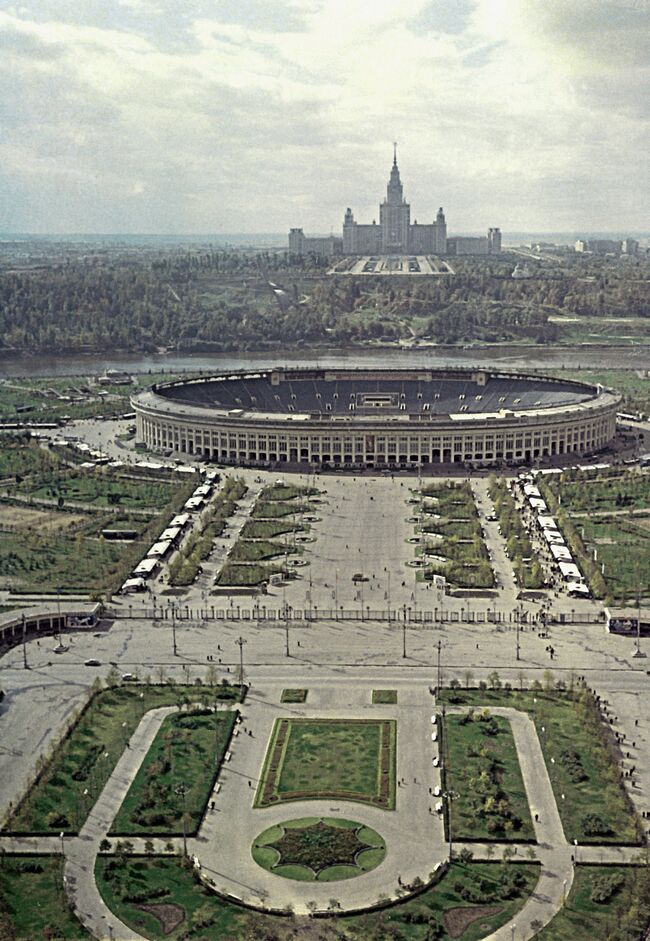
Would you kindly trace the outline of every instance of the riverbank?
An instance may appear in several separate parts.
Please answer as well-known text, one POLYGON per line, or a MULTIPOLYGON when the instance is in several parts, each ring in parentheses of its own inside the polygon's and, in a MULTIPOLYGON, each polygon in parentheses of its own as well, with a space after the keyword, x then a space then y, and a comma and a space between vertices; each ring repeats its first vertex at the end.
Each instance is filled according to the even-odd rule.
POLYGON ((582 369, 650 369, 650 345, 614 346, 603 344, 586 344, 566 346, 551 346, 506 344, 468 346, 368 347, 324 348, 302 347, 273 351, 186 354, 174 352, 160 353, 94 353, 49 355, 0 352, 0 378, 99 375, 110 369, 125 370, 132 373, 201 372, 242 369, 253 370, 283 364, 295 364, 330 367, 358 362, 380 366, 404 366, 410 363, 421 365, 425 363, 432 366, 489 365, 494 368, 537 370, 582 369))

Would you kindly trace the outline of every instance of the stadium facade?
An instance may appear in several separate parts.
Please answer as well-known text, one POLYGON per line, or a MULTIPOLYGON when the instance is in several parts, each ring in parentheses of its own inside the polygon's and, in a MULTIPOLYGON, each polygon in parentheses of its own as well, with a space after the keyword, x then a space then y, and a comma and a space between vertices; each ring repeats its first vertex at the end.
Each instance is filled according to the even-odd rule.
POLYGON ((256 372, 240 372, 161 383, 133 397, 138 440, 154 451, 171 451, 232 465, 341 469, 382 468, 394 469, 452 465, 495 466, 582 457, 606 448, 614 437, 620 396, 613 391, 580 382, 485 369, 369 368, 277 368, 256 372))
POLYGON ((405 199, 394 146, 394 158, 387 189, 386 197, 379 207, 379 223, 363 224, 356 221, 352 209, 348 207, 344 216, 342 236, 316 237, 306 237, 302 228, 291 228, 289 235, 289 251, 301 256, 311 252, 330 257, 338 254, 347 255, 424 255, 431 254, 442 255, 493 254, 501 251, 501 233, 499 227, 491 227, 486 236, 460 236, 448 238, 445 214, 441 206, 438 211, 435 220, 430 223, 418 224, 417 219, 411 224, 411 206, 405 199))

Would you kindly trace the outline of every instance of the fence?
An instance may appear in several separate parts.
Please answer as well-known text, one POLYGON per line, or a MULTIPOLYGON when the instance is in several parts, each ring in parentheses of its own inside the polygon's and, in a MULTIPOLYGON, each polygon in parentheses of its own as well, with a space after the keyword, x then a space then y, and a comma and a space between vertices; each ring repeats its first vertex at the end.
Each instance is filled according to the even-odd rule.
MULTIPOLYGON (((377 622, 391 624, 408 624, 415 627, 431 628, 448 624, 492 624, 498 630, 515 629, 518 621, 522 628, 542 628, 544 623, 537 614, 524 611, 520 613, 516 610, 499 610, 495 608, 450 610, 439 608, 432 610, 414 609, 412 605, 391 609, 374 609, 369 607, 343 608, 321 608, 317 606, 298 608, 290 606, 276 608, 265 605, 217 607, 213 605, 194 607, 188 605, 142 606, 129 604, 116 608, 106 608, 106 616, 150 620, 255 622, 261 625, 274 625, 295 622, 305 623, 327 621, 377 622)), ((591 624, 596 620, 593 614, 573 611, 569 613, 549 613, 545 623, 566 624, 591 624)))

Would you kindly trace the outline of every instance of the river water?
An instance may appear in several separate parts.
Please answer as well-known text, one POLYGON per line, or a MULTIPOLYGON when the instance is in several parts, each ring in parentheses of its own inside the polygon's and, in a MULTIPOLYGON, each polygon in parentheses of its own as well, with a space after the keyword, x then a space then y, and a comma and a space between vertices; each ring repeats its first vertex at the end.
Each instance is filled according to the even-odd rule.
POLYGON ((622 347, 583 346, 561 347, 495 345, 490 347, 457 348, 435 347, 404 350, 392 349, 358 349, 313 351, 306 347, 282 352, 274 351, 213 354, 128 354, 37 356, 0 356, 0 377, 76 376, 102 374, 108 369, 122 369, 133 373, 198 371, 205 372, 242 369, 252 370, 281 365, 296 365, 330 367, 340 365, 353 366, 402 367, 410 365, 425 366, 455 366, 488 365, 495 368, 554 370, 562 368, 607 369, 650 369, 650 346, 622 347))

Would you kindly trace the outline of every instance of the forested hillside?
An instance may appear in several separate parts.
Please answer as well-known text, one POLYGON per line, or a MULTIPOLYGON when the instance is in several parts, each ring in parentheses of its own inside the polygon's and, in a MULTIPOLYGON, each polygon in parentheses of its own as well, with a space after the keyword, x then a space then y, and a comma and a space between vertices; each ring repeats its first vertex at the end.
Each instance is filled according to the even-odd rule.
POLYGON ((151 350, 157 348, 230 350, 272 347, 284 344, 341 344, 422 339, 443 343, 522 341, 548 343, 559 339, 564 324, 570 322, 579 341, 581 327, 594 322, 638 321, 637 334, 650 329, 650 263, 645 259, 625 262, 568 255, 557 263, 539 266, 531 279, 512 280, 513 258, 507 255, 494 259, 462 259, 454 262, 456 274, 421 280, 327 276, 327 260, 312 257, 303 259, 283 253, 171 251, 156 258, 71 258, 32 268, 6 265, 0 273, 0 349, 39 351, 88 350, 151 350))

